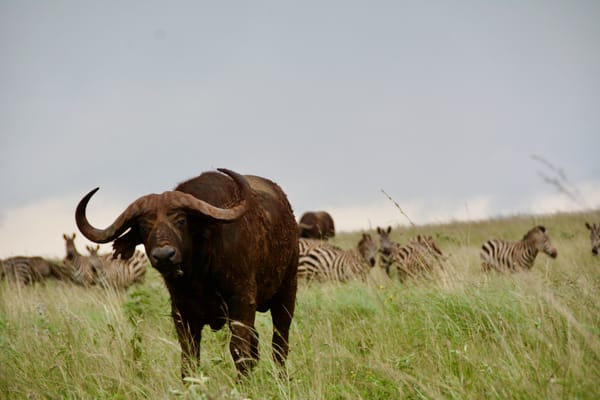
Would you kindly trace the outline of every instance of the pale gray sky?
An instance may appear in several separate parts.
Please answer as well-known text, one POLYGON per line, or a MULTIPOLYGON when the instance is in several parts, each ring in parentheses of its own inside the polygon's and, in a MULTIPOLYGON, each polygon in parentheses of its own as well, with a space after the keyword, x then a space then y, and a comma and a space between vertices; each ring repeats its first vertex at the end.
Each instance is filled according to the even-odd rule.
POLYGON ((287 193, 297 216, 307 210, 330 209, 341 229, 360 229, 379 224, 407 223, 380 190, 390 193, 416 223, 582 208, 539 177, 538 170, 552 176, 553 172, 530 156, 539 155, 562 169, 584 207, 600 207, 600 1, 585 1, 303 1, 209 2, 171 1, 4 1, 0 2, 0 237, 0 257, 20 253, 62 254, 62 231, 75 231, 73 212, 79 198, 93 187, 101 188, 90 204, 90 219, 100 225, 109 223, 123 207, 141 195, 172 189, 177 183, 210 169, 222 167, 273 178, 287 193))

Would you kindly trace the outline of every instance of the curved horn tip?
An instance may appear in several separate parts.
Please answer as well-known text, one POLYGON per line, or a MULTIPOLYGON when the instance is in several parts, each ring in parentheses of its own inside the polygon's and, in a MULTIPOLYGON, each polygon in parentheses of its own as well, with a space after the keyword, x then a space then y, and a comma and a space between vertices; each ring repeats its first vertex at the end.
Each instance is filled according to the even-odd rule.
POLYGON ((96 192, 101 188, 97 187, 93 189, 89 192, 88 193, 85 197, 91 196, 90 197, 96 193, 96 192))
POLYGON ((239 175, 239 174, 232 170, 225 168, 217 168, 217 172, 218 171, 227 175, 231 175, 229 176, 235 175, 239 175))

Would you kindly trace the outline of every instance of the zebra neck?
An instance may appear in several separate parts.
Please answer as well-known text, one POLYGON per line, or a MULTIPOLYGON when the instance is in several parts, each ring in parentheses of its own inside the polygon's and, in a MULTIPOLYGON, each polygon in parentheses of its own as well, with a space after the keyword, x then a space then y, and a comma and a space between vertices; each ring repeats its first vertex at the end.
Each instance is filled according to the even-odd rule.
POLYGON ((523 258, 524 263, 527 268, 531 268, 538 253, 538 249, 532 244, 528 242, 521 242, 521 243, 523 258))

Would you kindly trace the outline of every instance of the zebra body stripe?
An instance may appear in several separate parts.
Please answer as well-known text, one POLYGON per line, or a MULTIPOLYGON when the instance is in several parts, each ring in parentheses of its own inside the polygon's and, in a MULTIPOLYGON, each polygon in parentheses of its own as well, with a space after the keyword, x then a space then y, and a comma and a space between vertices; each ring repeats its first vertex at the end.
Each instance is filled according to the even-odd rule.
POLYGON ((358 248, 343 250, 324 241, 305 239, 300 239, 299 244, 300 253, 299 257, 298 276, 307 280, 332 281, 344 282, 351 279, 366 279, 371 267, 374 265, 374 256, 376 249, 374 243, 369 235, 363 233, 363 237, 359 243, 358 248))
POLYGON ((39 272, 33 264, 34 262, 30 257, 12 257, 1 262, 2 275, 10 284, 14 284, 18 286, 23 286, 30 285, 43 280, 43 276, 39 272))
POLYGON ((529 246, 523 242, 510 242, 498 239, 493 239, 488 241, 482 246, 481 257, 483 269, 487 271, 494 269, 498 270, 505 269, 513 270, 522 269, 531 269, 533 265, 538 252, 537 248, 529 246))
POLYGON ((137 250, 130 259, 126 260, 119 258, 113 259, 111 254, 99 256, 100 266, 95 272, 95 279, 97 284, 105 288, 125 289, 137 283, 141 283, 144 281, 148 262, 149 262, 144 253, 137 250))

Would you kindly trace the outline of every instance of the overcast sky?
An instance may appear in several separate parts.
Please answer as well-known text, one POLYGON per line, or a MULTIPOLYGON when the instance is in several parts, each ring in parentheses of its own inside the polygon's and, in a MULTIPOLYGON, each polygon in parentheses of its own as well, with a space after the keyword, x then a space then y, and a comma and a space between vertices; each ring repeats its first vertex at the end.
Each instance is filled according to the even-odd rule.
POLYGON ((415 224, 600 207, 600 1, 528 1, 217 1, 52 1, 2 0, 0 10, 0 257, 19 254, 64 255, 62 232, 75 232, 74 209, 81 196, 100 185, 88 208, 91 222, 103 228, 136 197, 172 189, 178 183, 213 168, 224 167, 273 179, 285 190, 298 218, 306 210, 329 210, 341 230, 363 229, 385 224, 407 224, 407 220, 381 191, 389 193, 415 224), (560 181, 571 198, 540 176, 560 181), (531 156, 538 155, 560 170, 555 170, 531 156))

